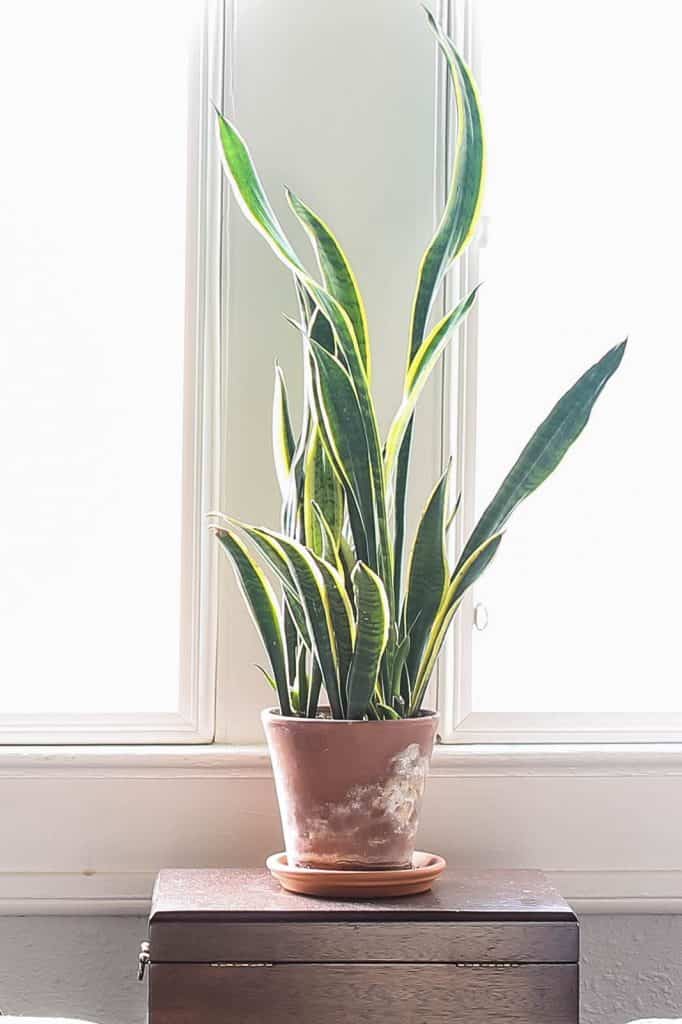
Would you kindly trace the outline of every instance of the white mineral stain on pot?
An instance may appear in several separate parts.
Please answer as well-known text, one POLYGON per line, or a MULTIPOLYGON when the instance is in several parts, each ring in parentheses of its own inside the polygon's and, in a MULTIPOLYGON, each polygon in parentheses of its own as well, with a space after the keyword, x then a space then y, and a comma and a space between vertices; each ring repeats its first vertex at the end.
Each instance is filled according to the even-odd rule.
MULTIPOLYGON (((410 840, 416 835, 419 805, 424 791, 430 759, 422 755, 418 744, 413 743, 395 756, 390 763, 389 774, 379 782, 350 788, 341 802, 322 806, 306 822, 300 837, 313 847, 318 841, 327 842, 332 836, 355 835, 371 830, 372 834, 367 837, 368 845, 378 847, 387 845, 397 833, 410 840)), ((343 853, 339 850, 339 860, 344 860, 343 853)))

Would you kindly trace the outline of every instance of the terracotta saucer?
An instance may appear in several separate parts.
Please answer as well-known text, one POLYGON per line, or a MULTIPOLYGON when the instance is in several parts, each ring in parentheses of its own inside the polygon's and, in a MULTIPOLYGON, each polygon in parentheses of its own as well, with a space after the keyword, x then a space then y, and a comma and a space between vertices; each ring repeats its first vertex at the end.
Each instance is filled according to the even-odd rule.
POLYGON ((285 852, 270 855, 265 865, 284 889, 300 894, 339 899, 370 899, 391 898, 418 894, 430 890, 434 881, 447 866, 443 857, 423 852, 415 852, 412 867, 407 869, 369 870, 331 870, 289 866, 285 852))

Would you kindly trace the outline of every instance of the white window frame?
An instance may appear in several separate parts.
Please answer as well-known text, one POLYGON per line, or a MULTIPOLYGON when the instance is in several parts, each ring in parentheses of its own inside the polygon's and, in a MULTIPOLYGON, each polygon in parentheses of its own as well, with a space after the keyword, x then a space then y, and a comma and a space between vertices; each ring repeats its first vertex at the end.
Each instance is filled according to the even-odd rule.
MULTIPOLYGON (((475 586, 466 596, 455 621, 441 659, 437 680, 442 742, 456 744, 568 744, 677 743, 682 742, 682 713, 551 713, 473 712, 472 707, 473 676, 472 653, 475 601, 475 586)), ((456 493, 463 495, 451 542, 451 557, 461 551, 476 522, 475 485, 478 364, 478 303, 460 330, 459 347, 445 359, 442 374, 442 412, 441 463, 443 467, 452 453, 456 472, 456 493)), ((475 20, 475 0, 444 0, 445 17, 450 31, 475 75, 479 72, 482 41, 478 37, 475 20)), ((455 297, 468 294, 479 280, 479 253, 486 240, 485 200, 481 228, 447 281, 442 302, 443 315, 454 304, 455 297)), ((447 192, 452 154, 449 141, 452 136, 452 104, 449 97, 449 83, 441 69, 437 85, 439 129, 435 138, 444 140, 442 152, 437 152, 437 193, 442 203, 447 192)))
POLYGON ((226 59, 230 37, 225 28, 225 5, 219 0, 206 0, 205 12, 191 44, 188 80, 188 147, 184 399, 183 420, 182 511, 179 692, 178 711, 165 713, 47 714, 0 715, 0 744, 101 743, 203 743, 214 739, 217 626, 216 546, 205 527, 205 512, 217 506, 219 463, 220 357, 224 188, 215 156, 211 101, 223 100, 226 59))

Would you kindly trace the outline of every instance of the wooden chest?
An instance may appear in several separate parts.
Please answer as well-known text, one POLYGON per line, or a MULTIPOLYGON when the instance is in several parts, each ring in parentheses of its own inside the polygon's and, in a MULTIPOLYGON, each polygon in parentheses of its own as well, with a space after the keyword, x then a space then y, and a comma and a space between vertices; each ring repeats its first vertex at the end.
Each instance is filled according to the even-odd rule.
POLYGON ((573 912, 540 872, 520 871, 447 872, 429 894, 390 901, 340 903, 287 894, 262 870, 166 870, 157 879, 150 918, 149 983, 150 1024, 347 1024, 513 1024, 578 1024, 578 926, 573 912))

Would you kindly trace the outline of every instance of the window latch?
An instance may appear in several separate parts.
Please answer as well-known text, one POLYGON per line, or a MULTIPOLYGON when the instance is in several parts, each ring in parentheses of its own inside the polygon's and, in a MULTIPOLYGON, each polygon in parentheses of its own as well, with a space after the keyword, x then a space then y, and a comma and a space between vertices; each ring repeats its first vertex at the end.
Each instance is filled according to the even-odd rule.
POLYGON ((487 627, 489 619, 487 607, 481 601, 475 605, 473 615, 473 623, 476 630, 480 632, 484 631, 487 627))

